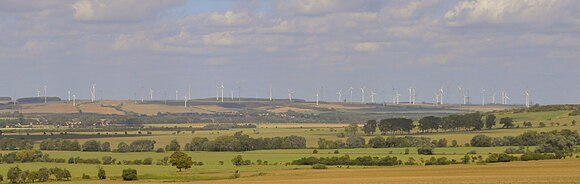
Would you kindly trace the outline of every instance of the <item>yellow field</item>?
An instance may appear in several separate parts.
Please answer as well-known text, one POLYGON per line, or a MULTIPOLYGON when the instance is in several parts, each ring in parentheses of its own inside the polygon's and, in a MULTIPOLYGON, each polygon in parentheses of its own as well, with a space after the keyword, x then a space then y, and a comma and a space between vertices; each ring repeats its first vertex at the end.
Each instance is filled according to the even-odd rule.
POLYGON ((267 111, 277 113, 283 113, 287 112, 291 110, 292 111, 303 113, 316 112, 313 110, 309 109, 305 109, 293 107, 274 107, 276 108, 267 109, 267 111))
MULTIPOLYGON (((375 167, 351 169, 344 168, 331 168, 327 170, 316 170, 308 169, 290 170, 264 171, 262 176, 253 175, 249 176, 245 173, 241 172, 242 178, 237 179, 217 180, 190 182, 187 183, 215 184, 245 184, 264 183, 293 184, 297 183, 306 184, 310 184, 363 183, 367 184, 392 183, 405 184, 428 183, 438 184, 457 183, 476 183, 480 184, 489 183, 543 183, 547 184, 560 183, 580 183, 580 159, 567 159, 563 160, 551 160, 519 162, 502 163, 482 165, 458 165, 436 166, 411 166, 389 167, 375 167)), ((127 183, 119 180, 91 181, 75 181, 65 183, 127 183)), ((141 180, 137 183, 167 183, 163 181, 155 181, 141 180)))
POLYGON ((118 115, 122 115, 125 113, 121 111, 119 111, 111 107, 105 107, 102 105, 108 106, 112 105, 113 106, 118 104, 114 102, 116 101, 100 101, 102 102, 92 103, 85 103, 78 105, 79 109, 86 113, 90 113, 107 114, 118 115))
MULTIPOLYGON (((50 102, 46 103, 22 104, 19 105, 20 107, 19 111, 23 113, 78 113, 78 111, 72 104, 72 102, 62 101, 58 101, 60 102, 50 102)), ((0 112, 12 112, 15 110, 11 109, 3 109, 5 110, 0 110, 0 112)))

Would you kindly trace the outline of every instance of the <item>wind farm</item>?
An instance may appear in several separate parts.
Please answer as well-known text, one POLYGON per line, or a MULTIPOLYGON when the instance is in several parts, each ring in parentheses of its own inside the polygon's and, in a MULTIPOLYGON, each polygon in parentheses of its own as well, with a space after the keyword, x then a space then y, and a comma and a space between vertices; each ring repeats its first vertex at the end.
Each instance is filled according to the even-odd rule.
POLYGON ((410 184, 424 183, 479 184, 506 183, 563 184, 580 183, 580 88, 578 84, 580 63, 580 1, 564 0, 457 0, 451 1, 387 0, 107 0, 22 1, 0 0, 0 176, 0 184, 49 183, 197 183, 318 184, 387 183, 410 184))

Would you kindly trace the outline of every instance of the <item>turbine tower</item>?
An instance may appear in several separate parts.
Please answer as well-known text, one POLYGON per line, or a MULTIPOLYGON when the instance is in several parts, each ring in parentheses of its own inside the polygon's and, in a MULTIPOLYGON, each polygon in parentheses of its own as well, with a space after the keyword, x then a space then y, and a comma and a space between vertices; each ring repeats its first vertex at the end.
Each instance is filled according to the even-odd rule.
POLYGON ((461 96, 463 103, 463 105, 466 105, 466 96, 464 92, 463 91, 463 86, 461 85, 456 86, 458 87, 459 93, 461 96))
POLYGON ((371 103, 374 103, 374 97, 376 94, 371 88, 371 94, 370 95, 371 99, 371 103))
POLYGON ((149 97, 151 101, 153 98, 154 91, 151 87, 149 90, 149 97))
POLYGON ((485 106, 485 100, 486 90, 482 88, 482 93, 481 91, 482 95, 482 106, 485 106))
POLYGON ((525 100, 525 104, 528 109, 530 106, 530 92, 531 91, 527 90, 524 92, 525 100))
POLYGON ((445 103, 443 102, 444 96, 444 91, 442 86, 439 91, 440 93, 440 104, 442 105, 445 103))
POLYGON ((70 103, 71 99, 71 92, 69 89, 67 92, 68 96, 67 101, 69 101, 70 103))
POLYGON ((348 87, 350 88, 348 89, 350 93, 350 103, 353 103, 353 92, 354 88, 351 86, 352 87, 348 87))
POLYGON ((361 102, 364 103, 365 103, 365 86, 364 86, 360 88, 361 92, 361 102))
POLYGON ((191 85, 189 85, 188 88, 188 100, 191 100, 191 85))
POLYGON ((288 90, 288 94, 289 102, 292 102, 292 96, 294 92, 290 90, 288 90))
POLYGON ((320 105, 319 104, 319 91, 321 90, 317 90, 316 97, 316 106, 320 105))
POLYGON ((269 89, 269 101, 270 101, 274 100, 272 99, 273 93, 273 89, 271 88, 273 88, 271 83, 270 82, 269 89))
POLYGON ((73 106, 76 107, 76 95, 73 91, 72 99, 73 97, 73 106))
POLYGON ((492 103, 493 104, 495 104, 496 100, 496 93, 493 93, 493 95, 491 95, 492 103))
POLYGON ((220 88, 221 90, 221 102, 225 101, 224 100, 224 85, 222 81, 220 88))
POLYGON ((96 99, 96 84, 94 83, 92 84, 91 97, 91 102, 94 102, 96 99))
POLYGON ((40 97, 40 91, 37 87, 37 91, 35 92, 37 92, 37 96, 35 97, 40 97))
POLYGON ((340 102, 342 98, 342 89, 341 89, 336 93, 338 96, 338 102, 340 102))
POLYGON ((184 96, 184 107, 187 108, 187 106, 188 96, 184 96))
POLYGON ((44 85, 44 103, 47 103, 47 87, 48 86, 44 85))
POLYGON ((178 101, 179 99, 179 92, 177 89, 175 92, 175 100, 178 101))

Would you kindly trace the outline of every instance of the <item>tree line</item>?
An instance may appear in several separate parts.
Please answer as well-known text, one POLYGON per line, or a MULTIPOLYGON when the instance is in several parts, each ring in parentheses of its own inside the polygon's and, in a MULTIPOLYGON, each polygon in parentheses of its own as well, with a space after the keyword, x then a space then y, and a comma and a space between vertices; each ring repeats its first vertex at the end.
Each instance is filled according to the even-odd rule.
POLYGON ((204 137, 196 137, 192 138, 191 142, 186 144, 184 148, 185 151, 246 151, 257 150, 280 149, 301 149, 306 147, 306 140, 304 137, 291 135, 291 136, 280 137, 262 138, 253 138, 248 135, 241 132, 237 132, 232 136, 224 135, 210 141, 210 140, 204 137))

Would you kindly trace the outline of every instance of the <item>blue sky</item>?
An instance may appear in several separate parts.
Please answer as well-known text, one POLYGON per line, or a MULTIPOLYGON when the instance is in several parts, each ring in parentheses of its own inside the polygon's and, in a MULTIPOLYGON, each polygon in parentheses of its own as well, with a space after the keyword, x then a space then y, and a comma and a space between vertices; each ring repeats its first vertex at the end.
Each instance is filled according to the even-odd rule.
MULTIPOLYGON (((48 95, 66 97, 68 89, 76 92, 79 97, 88 98, 91 84, 96 82, 100 98, 122 99, 135 98, 148 93, 149 88, 155 90, 154 98, 173 98, 176 89, 184 93, 191 84, 193 97, 202 98, 215 96, 215 85, 224 82, 226 93, 241 86, 243 96, 267 97, 269 83, 273 84, 278 98, 285 98, 288 90, 295 91, 295 98, 314 99, 317 90, 322 90, 323 100, 336 100, 336 91, 364 86, 376 92, 378 101, 390 100, 394 88, 404 91, 410 86, 417 87, 418 101, 432 102, 434 93, 443 86, 447 102, 458 102, 462 99, 456 85, 462 85, 469 90, 474 102, 480 102, 482 87, 488 91, 486 96, 503 91, 509 92, 513 103, 523 103, 523 91, 530 88, 533 101, 539 103, 579 103, 580 80, 580 2, 571 0, 552 1, 544 0, 460 0, 392 1, 370 0, 353 1, 329 0, 263 1, 202 0, 198 1, 168 0, 163 1, 133 0, 112 1, 102 0, 31 1, 1 0, 0 5, 0 64, 0 96, 24 97, 36 95, 36 89, 48 85, 48 95)), ((356 90, 354 96, 360 98, 360 91, 356 90)))

